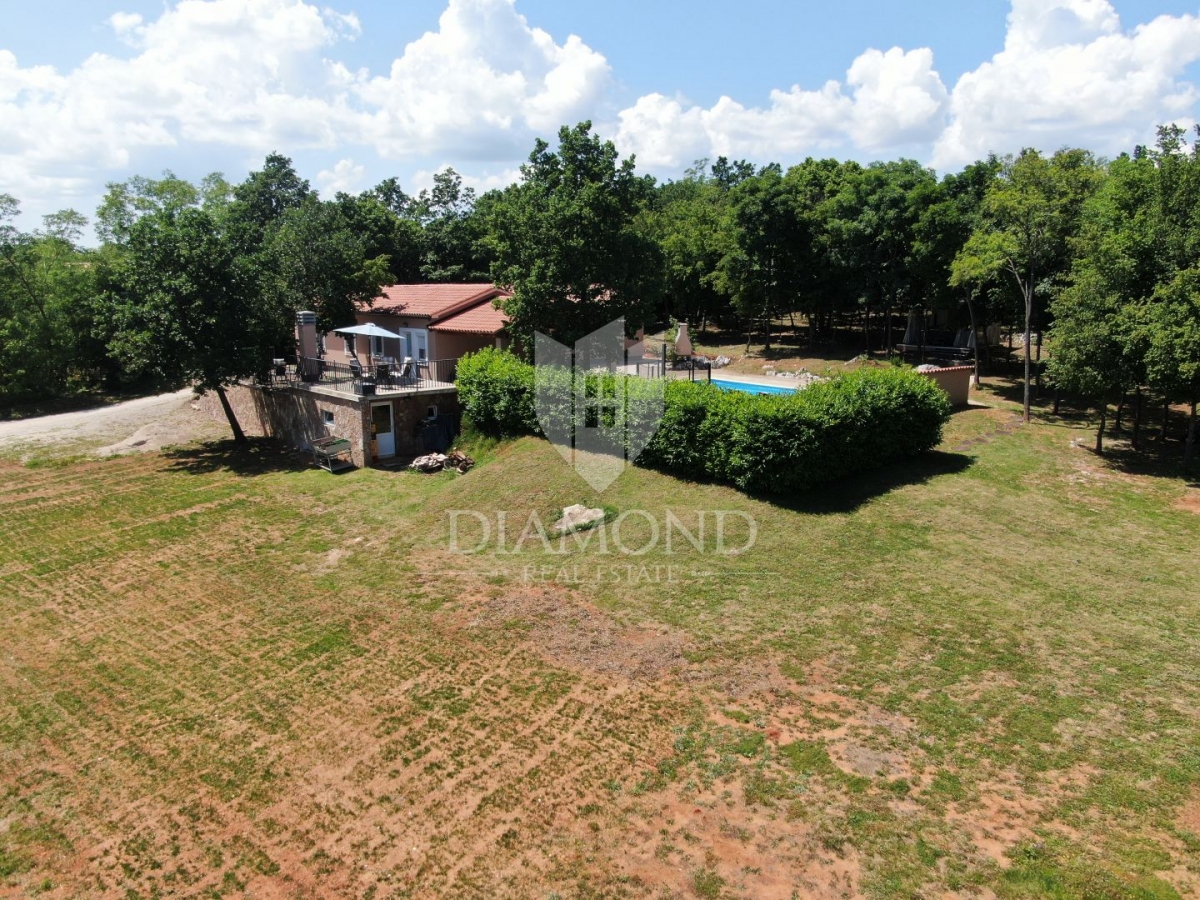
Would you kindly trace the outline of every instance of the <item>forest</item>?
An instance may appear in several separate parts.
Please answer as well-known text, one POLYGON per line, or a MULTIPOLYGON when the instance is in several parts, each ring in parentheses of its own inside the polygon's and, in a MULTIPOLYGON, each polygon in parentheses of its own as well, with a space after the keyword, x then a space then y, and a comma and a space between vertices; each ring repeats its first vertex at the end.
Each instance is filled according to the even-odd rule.
POLYGON ((1044 378, 1061 394, 1101 412, 1101 435, 1111 406, 1184 406, 1189 414, 1186 458, 1194 457, 1200 382, 1200 160, 1196 142, 1178 126, 1160 127, 1157 141, 1107 161, 1080 147, 989 157, 943 177, 915 161, 858 162, 810 158, 791 166, 701 159, 677 178, 658 182, 584 123, 559 130, 557 146, 538 140, 515 185, 477 195, 452 168, 435 175, 432 187, 410 196, 393 177, 360 194, 321 199, 285 156, 272 154, 240 184, 213 173, 195 185, 170 173, 111 183, 92 220, 72 209, 45 216, 40 227, 26 228, 17 198, 0 194, 0 415, 15 415, 48 400, 190 383, 212 391, 260 372, 271 357, 288 353, 294 311, 311 308, 329 325, 346 323, 385 283, 494 281, 514 289, 506 305, 513 333, 528 346, 535 330, 568 342, 621 315, 652 330, 680 321, 744 336, 747 349, 777 347, 784 329, 798 345, 854 344, 863 352, 891 355, 910 309, 938 310, 951 325, 979 329, 997 322, 1022 335, 1026 418, 1033 384, 1044 378))

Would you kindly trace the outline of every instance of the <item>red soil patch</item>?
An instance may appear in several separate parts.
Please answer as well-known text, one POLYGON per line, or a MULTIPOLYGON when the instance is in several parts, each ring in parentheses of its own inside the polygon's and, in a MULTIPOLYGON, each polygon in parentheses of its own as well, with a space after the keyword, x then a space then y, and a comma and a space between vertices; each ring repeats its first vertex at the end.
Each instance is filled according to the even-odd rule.
POLYGON ((1175 504, 1176 508, 1196 514, 1200 514, 1200 490, 1190 490, 1175 504))

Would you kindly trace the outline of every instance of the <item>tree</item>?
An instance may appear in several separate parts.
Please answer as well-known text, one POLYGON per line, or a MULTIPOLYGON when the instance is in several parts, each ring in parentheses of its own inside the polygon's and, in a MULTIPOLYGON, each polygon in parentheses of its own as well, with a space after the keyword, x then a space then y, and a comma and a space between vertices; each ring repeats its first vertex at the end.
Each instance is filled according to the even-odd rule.
POLYGON ((651 204, 647 205, 640 217, 639 228, 660 247, 664 263, 664 282, 662 318, 704 324, 725 307, 725 299, 715 286, 714 273, 729 239, 730 217, 729 190, 725 183, 706 173, 707 160, 699 160, 682 180, 666 183, 660 186, 651 204))
POLYGON ((885 348, 890 354, 892 348, 891 311, 905 300, 915 300, 914 284, 919 274, 914 251, 917 241, 915 230, 924 210, 938 200, 938 184, 933 172, 908 159, 895 162, 873 163, 852 179, 847 179, 834 204, 833 229, 849 268, 857 274, 869 318, 872 306, 883 309, 886 317, 885 348))
POLYGON ((1200 401, 1200 267, 1180 272, 1171 282, 1160 287, 1154 302, 1147 308, 1144 321, 1146 330, 1146 368, 1150 382, 1171 398, 1182 400, 1189 405, 1190 410, 1184 457, 1184 468, 1190 467, 1195 457, 1197 440, 1197 406, 1200 401))
POLYGON ((462 282, 485 281, 491 264, 490 254, 484 239, 486 232, 486 212, 478 209, 475 190, 463 186, 462 179, 452 167, 435 174, 433 190, 424 190, 410 203, 410 215, 422 225, 420 273, 424 280, 439 282, 462 282))
POLYGON ((342 193, 337 194, 336 199, 347 227, 362 239, 366 258, 386 256, 388 260, 388 276, 385 283, 411 283, 419 280, 423 237, 420 225, 411 219, 398 216, 380 199, 376 188, 355 197, 342 193))
POLYGON ((1064 274, 1069 264, 1068 239, 1077 224, 1085 199, 1095 190, 1099 172, 1091 155, 1083 151, 1061 151, 1049 160, 1036 151, 1028 149, 1015 158, 1006 158, 999 177, 985 195, 981 221, 954 262, 955 283, 977 282, 1001 269, 1011 275, 1020 293, 1024 309, 1024 376, 1023 417, 1030 421, 1032 370, 1032 336, 1039 285, 1064 274))
POLYGON ((624 315, 630 324, 645 324, 654 316, 661 284, 661 262, 657 245, 636 226, 637 217, 652 195, 653 180, 637 176, 633 158, 619 161, 615 145, 592 134, 590 121, 560 129, 556 153, 540 138, 522 170, 522 180, 496 197, 488 216, 488 244, 495 255, 491 270, 493 281, 513 288, 513 296, 504 301, 504 308, 513 321, 509 329, 530 349, 534 332, 539 330, 567 344, 624 315))
MULTIPOLYGON (((160 211, 176 212, 199 203, 202 195, 190 182, 179 178, 167 169, 161 179, 152 179, 141 176, 135 176, 123 182, 111 182, 107 184, 107 192, 96 212, 96 233, 102 242, 119 245, 127 241, 132 227, 141 217, 160 211)), ((220 175, 210 175, 206 181, 206 186, 215 184, 220 175)))
POLYGON ((762 323, 766 350, 771 346, 771 323, 775 317, 791 310, 793 301, 802 288, 804 252, 808 245, 796 214, 791 193, 779 166, 774 164, 764 167, 756 176, 740 181, 732 190, 732 239, 718 264, 715 279, 716 286, 731 299, 734 307, 749 323, 747 334, 747 351, 752 340, 755 322, 762 323))
POLYGON ((1097 405, 1100 415, 1095 448, 1097 453, 1103 453, 1103 440, 1109 404, 1119 401, 1136 381, 1135 361, 1128 352, 1133 323, 1119 297, 1105 291, 1100 280, 1094 275, 1078 275, 1072 287, 1055 300, 1055 320, 1051 330, 1054 342, 1054 354, 1050 362, 1050 372, 1057 386, 1097 405))
POLYGON ((87 219, 72 209, 44 216, 42 229, 24 233, 13 224, 20 212, 17 200, 9 195, 0 194, 0 405, 43 399, 71 389, 89 389, 100 379, 104 356, 93 340, 90 298, 94 282, 91 254, 78 246, 87 219))
POLYGON ((391 280, 388 255, 370 256, 368 248, 368 235, 346 216, 343 204, 338 200, 323 202, 309 194, 299 205, 286 210, 271 227, 265 254, 269 274, 266 288, 275 292, 274 304, 293 313, 305 308, 314 311, 320 321, 332 326, 343 326, 353 322, 355 311, 379 295, 381 286, 391 280))
POLYGON ((286 336, 289 323, 288 311, 272 303, 272 293, 263 290, 264 275, 257 255, 242 253, 238 241, 229 233, 230 223, 202 209, 188 208, 178 211, 162 210, 141 218, 131 227, 109 305, 116 327, 109 350, 133 371, 153 371, 164 379, 193 384, 200 391, 216 391, 238 444, 247 441, 224 390, 241 378, 259 374, 286 336))
POLYGON ((989 297, 1000 290, 1000 273, 989 271, 956 273, 954 266, 956 257, 980 222, 984 198, 995 179, 1000 163, 995 157, 968 165, 961 173, 947 175, 922 207, 914 228, 913 260, 914 278, 927 303, 945 308, 961 302, 965 305, 970 326, 976 338, 976 351, 974 355, 974 382, 979 386, 981 356, 987 354, 986 336, 979 334, 979 326, 988 323, 989 297))
POLYGON ((225 214, 237 232, 238 239, 250 245, 261 244, 266 241, 269 227, 283 216, 287 211, 302 206, 308 198, 315 196, 307 180, 301 179, 295 171, 290 159, 273 152, 265 158, 263 168, 249 175, 246 180, 232 189, 233 200, 226 205, 225 214))

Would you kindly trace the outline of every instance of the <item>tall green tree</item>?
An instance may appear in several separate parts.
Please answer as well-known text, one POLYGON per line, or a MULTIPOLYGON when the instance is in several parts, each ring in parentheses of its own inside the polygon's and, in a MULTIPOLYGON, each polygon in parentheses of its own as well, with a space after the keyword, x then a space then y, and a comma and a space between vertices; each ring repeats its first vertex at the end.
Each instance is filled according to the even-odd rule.
POLYGON ((730 217, 729 184, 707 173, 708 160, 699 160, 683 179, 662 184, 640 217, 640 226, 648 236, 658 244, 663 255, 664 269, 662 320, 670 318, 703 326, 711 317, 720 313, 727 304, 726 298, 715 286, 715 272, 729 240, 730 217))
POLYGON ((1198 436, 1197 406, 1200 401, 1200 267, 1182 271, 1168 283, 1160 287, 1153 303, 1145 310, 1145 364, 1149 381, 1167 396, 1188 403, 1189 417, 1184 456, 1184 467, 1190 468, 1195 459, 1198 436))
POLYGON ((833 227, 848 269, 855 274, 868 317, 872 308, 882 310, 886 318, 885 347, 890 353, 892 343, 891 317, 893 309, 911 304, 918 299, 915 292, 920 269, 915 254, 917 225, 924 211, 939 200, 939 187, 934 173, 911 159, 893 162, 873 163, 852 179, 847 179, 835 202, 833 227))
MULTIPOLYGON (((159 180, 136 175, 122 182, 109 182, 105 196, 96 211, 95 234, 103 243, 121 245, 127 241, 132 227, 141 217, 160 211, 176 212, 200 203, 203 194, 192 184, 167 170, 159 180)), ((206 179, 206 185, 215 185, 220 176, 213 174, 206 179)))
POLYGON ((50 398, 71 390, 90 388, 103 378, 103 351, 92 339, 93 321, 90 301, 94 283, 92 255, 78 244, 88 219, 71 209, 44 216, 43 228, 24 233, 14 224, 20 212, 18 200, 9 195, 0 193, 0 406, 50 398))
POLYGON ((769 351, 772 341, 772 321, 790 311, 802 287, 807 237, 796 214, 793 197, 779 165, 764 166, 755 176, 740 181, 732 190, 732 237, 716 269, 715 283, 749 324, 747 331, 747 352, 757 325, 764 337, 764 345, 769 351))
POLYGON ((348 216, 346 207, 339 201, 321 201, 309 194, 298 205, 285 210, 271 226, 263 259, 266 271, 264 289, 276 294, 272 303, 292 313, 305 308, 316 312, 319 321, 330 327, 339 327, 353 323, 355 311, 379 295, 381 286, 391 281, 388 254, 371 255, 370 233, 361 227, 361 218, 348 216))
POLYGON ((204 210, 190 207, 179 211, 162 210, 140 218, 130 229, 123 258, 119 261, 108 305, 115 325, 110 350, 132 372, 152 372, 165 380, 192 384, 200 391, 213 390, 219 398, 237 443, 247 440, 224 390, 240 379, 260 373, 286 337, 289 320, 288 311, 273 302, 275 294, 264 289, 265 276, 259 255, 243 253, 239 242, 229 234, 231 223, 204 210))
POLYGON ((1032 333, 1042 284, 1052 285, 1067 272, 1070 263, 1069 240, 1079 220, 1084 203, 1098 185, 1100 172, 1091 155, 1083 151, 1065 150, 1048 159, 1035 150, 1026 150, 1014 158, 1006 158, 998 178, 986 194, 981 221, 954 262, 954 280, 959 283, 978 281, 1000 270, 1012 276, 1022 298, 1024 317, 1024 374, 1023 415, 1026 422, 1030 420, 1033 352, 1032 333))
POLYGON ((1095 447, 1097 453, 1103 453, 1103 442, 1109 404, 1118 402, 1137 381, 1137 361, 1128 351, 1135 321, 1129 314, 1130 310, 1115 294, 1106 291, 1095 273, 1080 275, 1070 289, 1055 300, 1055 319, 1052 330, 1054 353, 1050 361, 1050 372, 1056 383, 1062 390, 1095 403, 1100 414, 1095 447))
POLYGON ((491 269, 493 281, 513 288, 513 296, 504 301, 504 309, 512 319, 511 329, 528 349, 537 330, 568 344, 622 315, 632 327, 650 322, 654 316, 661 287, 661 262, 658 245, 637 227, 637 218, 654 191, 652 179, 637 175, 633 158, 620 160, 615 145, 592 134, 590 121, 559 130, 557 151, 540 139, 522 169, 522 180, 497 196, 489 212, 489 244, 495 255, 491 269))

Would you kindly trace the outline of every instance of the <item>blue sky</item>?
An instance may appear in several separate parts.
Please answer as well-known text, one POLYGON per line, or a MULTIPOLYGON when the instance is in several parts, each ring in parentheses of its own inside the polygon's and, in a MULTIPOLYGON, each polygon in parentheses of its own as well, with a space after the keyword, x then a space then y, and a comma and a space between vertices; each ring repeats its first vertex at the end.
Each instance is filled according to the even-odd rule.
POLYGON ((586 117, 658 177, 678 175, 693 159, 721 154, 790 164, 812 154, 871 160, 909 155, 946 172, 987 153, 1077 144, 1110 155, 1152 137, 1156 123, 1196 120, 1200 25, 1197 3, 1138 0, 928 0, 920 4, 851 0, 822 4, 756 0, 686 5, 612 0, 587 4, 545 0, 320 0, 44 0, 8 11, 0 38, 0 189, 24 201, 26 228, 42 213, 70 204, 90 214, 108 181, 170 169, 190 179, 218 169, 237 181, 271 149, 288 154, 322 192, 363 189, 391 174, 413 191, 429 183, 433 171, 451 164, 481 189, 510 182, 536 137, 586 117))

